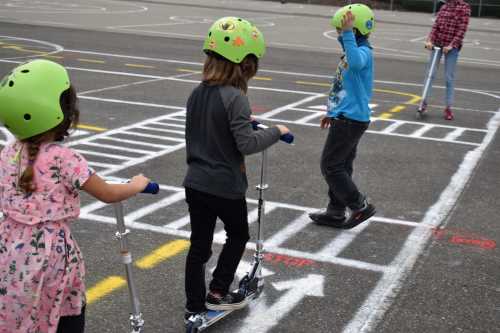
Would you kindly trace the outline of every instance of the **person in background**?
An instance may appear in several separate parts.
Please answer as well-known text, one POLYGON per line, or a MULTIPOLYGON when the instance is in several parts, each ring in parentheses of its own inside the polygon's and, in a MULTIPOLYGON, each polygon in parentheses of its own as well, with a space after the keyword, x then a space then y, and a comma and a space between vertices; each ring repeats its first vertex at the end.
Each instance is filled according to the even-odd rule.
MULTIPOLYGON (((438 65, 444 53, 445 63, 445 73, 446 89, 445 100, 444 119, 449 120, 454 120, 454 114, 452 110, 454 99, 454 85, 457 61, 460 52, 462 48, 465 34, 467 30, 471 11, 470 6, 463 0, 447 0, 441 7, 431 31, 424 46, 431 51, 435 46, 440 48, 438 55, 438 65)), ((437 69, 431 75, 429 90, 431 92, 432 81, 434 80, 437 69)), ((427 100, 423 101, 422 113, 427 111, 427 107, 428 93, 427 100)))

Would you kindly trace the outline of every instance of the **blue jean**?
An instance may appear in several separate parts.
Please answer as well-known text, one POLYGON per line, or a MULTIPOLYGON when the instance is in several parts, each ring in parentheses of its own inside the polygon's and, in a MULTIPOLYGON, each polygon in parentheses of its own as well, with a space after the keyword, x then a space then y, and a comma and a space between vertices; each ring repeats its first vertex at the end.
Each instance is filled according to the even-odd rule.
MULTIPOLYGON (((454 48, 445 55, 445 74, 446 88, 445 103, 447 107, 451 107, 453 103, 454 99, 454 85, 456 66, 459 53, 459 49, 454 48)), ((439 68, 439 64, 443 54, 442 48, 439 52, 438 57, 437 64, 434 72, 431 77, 431 83, 430 81, 429 91, 425 99, 428 100, 430 96, 432 88, 432 83, 434 80, 437 72, 439 68)), ((432 52, 431 57, 427 70, 427 74, 430 69, 430 64, 432 60, 432 52)))

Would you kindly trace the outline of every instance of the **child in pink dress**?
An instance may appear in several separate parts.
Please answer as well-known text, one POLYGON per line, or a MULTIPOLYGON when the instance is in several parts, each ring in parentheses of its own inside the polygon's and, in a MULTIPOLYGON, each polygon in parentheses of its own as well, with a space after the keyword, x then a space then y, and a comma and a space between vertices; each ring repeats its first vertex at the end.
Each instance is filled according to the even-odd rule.
POLYGON ((18 140, 3 148, 0 154, 0 210, 3 214, 3 220, 0 219, 0 333, 79 333, 84 331, 85 295, 84 279, 85 269, 81 252, 70 231, 70 223, 78 218, 80 207, 80 188, 104 202, 114 202, 123 200, 144 190, 149 180, 141 175, 136 176, 127 184, 108 184, 95 174, 81 155, 62 144, 62 140, 69 135, 68 130, 77 124, 79 116, 76 93, 71 84, 65 68, 48 60, 36 60, 17 67, 0 82, 0 121, 18 140))

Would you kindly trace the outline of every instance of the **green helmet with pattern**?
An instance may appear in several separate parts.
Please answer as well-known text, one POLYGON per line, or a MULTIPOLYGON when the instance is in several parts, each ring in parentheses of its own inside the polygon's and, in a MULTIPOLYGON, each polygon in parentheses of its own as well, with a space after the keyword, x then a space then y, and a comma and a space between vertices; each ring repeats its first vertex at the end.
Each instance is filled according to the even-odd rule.
POLYGON ((69 75, 64 67, 52 61, 37 59, 21 65, 17 67, 0 81, 0 121, 17 139, 22 140, 41 134, 57 126, 65 119, 60 105, 60 98, 62 93, 70 88, 69 75))
POLYGON ((353 26, 363 35, 366 35, 374 31, 375 25, 375 20, 373 11, 367 5, 361 4, 352 4, 343 7, 336 11, 334 15, 331 20, 331 25, 338 29, 342 29, 342 19, 347 12, 351 11, 354 16, 354 22, 353 26))
POLYGON ((209 30, 204 43, 203 50, 206 52, 214 52, 234 63, 241 63, 247 55, 252 54, 259 58, 263 57, 266 48, 263 36, 259 29, 253 24, 246 20, 235 17, 225 17, 216 21, 209 30))

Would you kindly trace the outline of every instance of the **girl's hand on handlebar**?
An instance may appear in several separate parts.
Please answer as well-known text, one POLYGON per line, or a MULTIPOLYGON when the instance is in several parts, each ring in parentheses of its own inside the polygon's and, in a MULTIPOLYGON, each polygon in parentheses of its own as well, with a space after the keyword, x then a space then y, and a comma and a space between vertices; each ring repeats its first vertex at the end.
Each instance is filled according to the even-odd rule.
POLYGON ((146 177, 141 174, 134 176, 130 181, 130 185, 132 185, 137 191, 138 192, 142 192, 150 182, 150 179, 146 177))
POLYGON ((286 126, 282 125, 276 125, 276 126, 279 130, 281 135, 284 135, 290 133, 290 131, 286 126))
POLYGON ((434 46, 432 42, 430 41, 426 41, 425 46, 426 49, 431 50, 432 50, 434 46))

